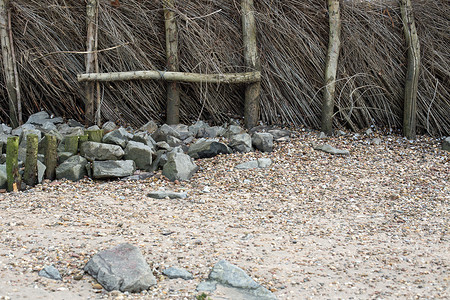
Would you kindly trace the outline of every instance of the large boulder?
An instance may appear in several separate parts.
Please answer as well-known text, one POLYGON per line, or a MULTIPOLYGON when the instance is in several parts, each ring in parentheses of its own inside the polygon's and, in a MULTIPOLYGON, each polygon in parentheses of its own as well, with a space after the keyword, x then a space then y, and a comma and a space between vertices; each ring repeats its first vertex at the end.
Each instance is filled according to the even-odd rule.
POLYGON ((30 124, 42 126, 44 123, 49 122, 50 122, 54 124, 58 124, 63 122, 63 119, 60 117, 56 117, 50 116, 47 112, 43 111, 41 111, 30 116, 26 123, 26 124, 30 124))
POLYGON ((80 150, 80 154, 86 158, 91 161, 98 160, 118 160, 122 158, 125 154, 121 146, 115 145, 92 142, 88 141, 81 144, 80 150))
POLYGON ((252 145, 257 149, 263 152, 272 152, 273 148, 273 135, 269 133, 259 133, 257 132, 252 135, 252 145))
POLYGON ((237 125, 229 125, 224 135, 227 138, 231 138, 233 135, 245 133, 245 130, 241 127, 237 125))
POLYGON ((85 158, 78 155, 70 157, 66 160, 56 168, 56 178, 59 179, 65 178, 65 179, 73 181, 77 181, 83 179, 87 175, 86 166, 88 162, 85 158))
POLYGON ((208 158, 213 157, 219 154, 228 154, 232 152, 230 148, 226 144, 222 143, 215 139, 205 139, 201 138, 189 147, 188 155, 195 159, 202 158, 208 158))
POLYGON ((447 137, 447 138, 443 140, 442 145, 442 149, 450 152, 450 137, 447 137))
POLYGON ((164 124, 156 130, 152 135, 152 137, 156 142, 160 142, 163 141, 167 142, 167 137, 170 136, 180 139, 180 135, 175 129, 170 126, 166 124, 164 124))
POLYGON ((92 174, 93 178, 98 179, 114 178, 118 178, 130 176, 136 171, 136 167, 134 161, 130 160, 108 160, 106 161, 94 161, 92 165, 92 174))
POLYGON ((177 152, 171 152, 167 154, 167 162, 163 168, 163 175, 167 177, 170 181, 181 180, 179 181, 189 180, 198 169, 200 168, 196 165, 191 157, 183 153, 177 152))
POLYGON ((102 139, 102 142, 121 146, 124 149, 128 141, 132 139, 133 135, 125 130, 123 127, 120 128, 112 131, 104 135, 102 139))
POLYGON ((91 258, 85 266, 84 270, 93 277, 108 291, 118 290, 124 292, 138 293, 142 291, 147 290, 152 286, 156 284, 156 280, 149 265, 148 265, 140 251, 137 247, 126 243, 127 244, 121 244, 111 249, 105 250, 98 253, 91 258))
POLYGON ((242 133, 240 134, 232 135, 230 139, 230 147, 234 150, 238 152, 244 153, 253 151, 252 150, 252 139, 250 135, 246 133, 242 133))
POLYGON ((170 125, 170 127, 171 127, 178 132, 180 137, 179 138, 180 140, 184 140, 194 135, 189 131, 189 126, 182 124, 177 124, 175 125, 170 125))
POLYGON ((128 160, 133 160, 135 163, 138 169, 142 170, 151 171, 153 149, 150 147, 142 143, 133 141, 129 141, 125 149, 125 153, 124 158, 128 160))

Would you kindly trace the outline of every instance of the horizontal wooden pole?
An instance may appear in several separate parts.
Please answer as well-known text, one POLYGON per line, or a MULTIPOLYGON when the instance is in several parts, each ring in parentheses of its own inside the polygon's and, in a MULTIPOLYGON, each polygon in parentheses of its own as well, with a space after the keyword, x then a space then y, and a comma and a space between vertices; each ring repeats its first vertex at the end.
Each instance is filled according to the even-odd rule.
POLYGON ((105 82, 114 81, 139 80, 163 80, 167 81, 190 82, 217 83, 246 83, 257 82, 261 80, 261 72, 232 73, 224 74, 210 74, 190 73, 180 72, 158 71, 133 71, 129 72, 96 73, 80 74, 77 77, 79 82, 94 81, 101 81, 105 82))

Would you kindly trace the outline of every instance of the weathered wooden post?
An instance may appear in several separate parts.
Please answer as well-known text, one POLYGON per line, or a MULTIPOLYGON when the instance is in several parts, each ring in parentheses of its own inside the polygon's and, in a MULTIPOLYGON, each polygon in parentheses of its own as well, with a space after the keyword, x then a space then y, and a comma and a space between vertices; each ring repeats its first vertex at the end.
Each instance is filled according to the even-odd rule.
POLYGON ((18 166, 18 155, 19 141, 19 137, 15 136, 12 137, 8 137, 7 140, 6 163, 7 183, 7 187, 8 191, 17 191, 20 187, 20 176, 18 166))
MULTIPOLYGON (((254 12, 254 5, 253 0, 241 0, 241 12, 244 48, 244 55, 245 65, 252 71, 256 71, 260 72, 261 68, 260 59, 258 54, 256 34, 256 26, 254 12)), ((245 92, 245 104, 244 113, 245 127, 249 129, 257 125, 259 119, 260 105, 259 101, 260 95, 260 86, 261 88, 260 80, 247 85, 245 92)))
POLYGON ((329 26, 329 41, 324 80, 325 87, 324 88, 322 115, 322 126, 321 130, 328 135, 332 135, 333 131, 332 125, 333 121, 334 102, 337 68, 340 49, 340 38, 341 26, 340 13, 339 0, 328 0, 329 26))
POLYGON ((38 136, 34 134, 28 134, 27 137, 26 158, 25 162, 24 181, 28 186, 33 186, 36 184, 37 174, 37 166, 38 144, 38 136))
POLYGON ((16 67, 14 65, 14 53, 11 36, 12 36, 9 25, 8 10, 9 0, 0 0, 0 34, 2 53, 6 89, 8 94, 9 102, 9 114, 12 126, 15 128, 21 123, 21 115, 19 115, 20 99, 19 85, 18 77, 16 77, 17 71, 16 67))
POLYGON ((411 140, 416 138, 417 101, 418 81, 420 73, 420 45, 415 24, 411 2, 411 0, 401 0, 400 5, 403 24, 404 33, 408 49, 407 52, 407 71, 405 84, 404 99, 403 131, 404 136, 411 140))
MULTIPOLYGON (((166 43, 166 48, 167 70, 175 72, 179 70, 178 45, 178 34, 176 18, 173 9, 175 0, 164 0, 165 33, 166 43)), ((180 119, 179 113, 180 99, 179 84, 176 82, 167 82, 167 92, 166 123, 169 124, 178 124, 180 119)))
MULTIPOLYGON (((87 3, 86 10, 87 18, 86 22, 87 30, 87 37, 86 46, 87 50, 86 61, 86 73, 98 72, 98 63, 96 49, 97 51, 97 36, 98 28, 97 30, 98 18, 98 0, 88 0, 87 3)), ((86 85, 86 94, 85 113, 86 123, 90 124, 94 123, 95 119, 95 104, 96 86, 98 90, 98 84, 94 82, 88 82, 86 85)), ((97 107, 97 111, 101 108, 97 107)))
POLYGON ((44 158, 44 163, 46 167, 45 174, 45 178, 52 180, 55 179, 56 174, 57 156, 57 140, 56 136, 50 135, 45 135, 46 143, 44 158))

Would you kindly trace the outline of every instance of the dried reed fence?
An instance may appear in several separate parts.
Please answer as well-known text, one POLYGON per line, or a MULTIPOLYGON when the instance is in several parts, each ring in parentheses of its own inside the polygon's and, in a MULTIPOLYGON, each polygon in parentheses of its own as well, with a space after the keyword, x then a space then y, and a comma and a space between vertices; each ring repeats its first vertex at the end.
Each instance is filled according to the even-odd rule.
MULTIPOLYGON (((320 128, 320 121, 324 67, 328 36, 328 22, 325 1, 301 0, 260 0, 255 2, 262 70, 261 118, 263 122, 320 128)), ((335 125, 348 127, 356 130, 374 124, 378 126, 401 127, 403 100, 403 87, 406 71, 406 53, 399 8, 396 1, 381 0, 368 2, 355 0, 342 3, 342 49, 338 74, 335 125)), ((11 0, 13 32, 22 90, 23 112, 27 115, 43 109, 68 118, 84 119, 84 84, 77 82, 76 75, 85 72, 84 54, 86 35, 85 23, 86 13, 85 1, 73 0, 11 0)), ((203 1, 199 0, 178 0, 176 6, 180 46, 180 72, 223 73, 244 72, 240 11, 240 0, 203 1)), ((106 1, 101 1, 99 15, 99 49, 107 49, 99 54, 100 72, 110 72, 142 70, 162 70, 166 69, 163 10, 161 0, 121 0, 119 8, 106 1)), ((423 57, 418 99, 418 130, 434 135, 450 135, 450 13, 450 3, 446 0, 414 0, 414 7, 423 57)), ((158 81, 102 82, 102 117, 138 126, 151 119, 164 121, 165 103, 165 83, 158 81)), ((242 115, 244 86, 236 86, 209 84, 182 84, 181 105, 180 110, 182 121, 186 123, 200 118, 219 123, 242 115)), ((1 97, 0 118, 8 123, 6 88, 0 89, 1 97)))

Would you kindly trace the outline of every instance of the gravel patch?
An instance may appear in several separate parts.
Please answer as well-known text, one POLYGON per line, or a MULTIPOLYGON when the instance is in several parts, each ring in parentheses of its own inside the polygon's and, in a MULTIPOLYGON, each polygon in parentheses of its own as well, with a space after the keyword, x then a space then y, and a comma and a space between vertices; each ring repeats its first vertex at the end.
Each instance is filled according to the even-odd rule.
MULTIPOLYGON (((187 182, 170 182, 157 172, 154 177, 133 181, 100 181, 84 180, 80 182, 56 181, 45 183, 25 192, 0 195, 0 299, 191 299, 198 294, 196 286, 206 279, 213 265, 222 258, 241 268, 256 281, 271 291, 280 299, 371 298, 405 298, 450 299, 450 219, 450 153, 440 150, 439 142, 428 137, 419 137, 417 141, 411 142, 395 135, 343 136, 318 140, 317 132, 295 131, 289 142, 275 144, 273 153, 248 153, 224 155, 195 161, 201 169, 187 182), (129 243, 139 247, 157 279, 157 285, 137 295, 104 291, 89 275, 83 275, 83 267, 95 253, 122 243, 129 243), (174 265, 193 273, 193 280, 170 279, 162 274, 163 270, 174 265), (234 169, 239 163, 269 157, 273 163, 270 167, 247 170, 234 169), (147 194, 161 189, 188 194, 186 199, 151 199, 147 194), (336 156, 313 149, 312 145, 324 143, 349 152, 348 156, 336 156), (39 276, 37 272, 51 264, 61 273, 62 281, 51 280, 39 276), (380 138, 379 145, 371 142, 373 138, 380 138)), ((229 299, 224 291, 212 299, 229 299)))

